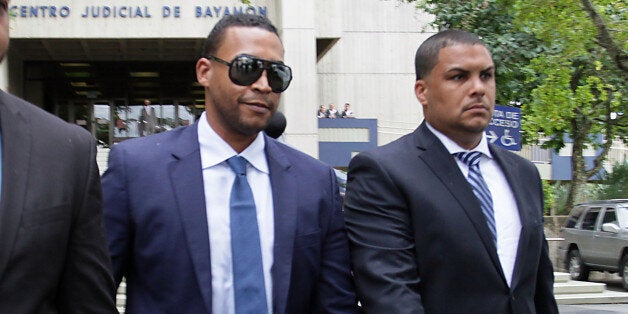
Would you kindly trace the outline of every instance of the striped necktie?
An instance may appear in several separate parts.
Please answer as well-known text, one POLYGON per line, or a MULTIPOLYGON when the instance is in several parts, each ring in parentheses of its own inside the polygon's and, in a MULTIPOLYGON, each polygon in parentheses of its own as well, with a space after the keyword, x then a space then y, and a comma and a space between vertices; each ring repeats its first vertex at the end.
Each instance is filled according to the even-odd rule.
POLYGON ((453 154, 461 161, 468 165, 469 171, 467 178, 467 180, 471 186, 473 191, 480 203, 482 211, 485 216, 488 228, 491 232, 493 240, 496 242, 497 236, 492 197, 489 189, 484 179, 483 178, 479 168, 479 164, 482 154, 481 152, 473 151, 469 152, 461 152, 453 154))

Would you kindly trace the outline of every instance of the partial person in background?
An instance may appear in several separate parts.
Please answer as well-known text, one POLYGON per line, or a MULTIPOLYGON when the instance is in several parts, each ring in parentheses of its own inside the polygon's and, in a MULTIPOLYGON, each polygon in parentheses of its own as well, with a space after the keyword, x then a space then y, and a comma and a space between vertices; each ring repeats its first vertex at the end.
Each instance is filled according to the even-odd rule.
POLYGON ((429 37, 418 49, 415 60, 416 74, 415 93, 423 108, 425 120, 414 132, 386 145, 360 154, 352 159, 349 166, 347 192, 344 204, 357 292, 362 305, 367 313, 504 313, 521 314, 558 312, 553 292, 553 270, 544 233, 543 214, 543 189, 537 169, 531 162, 515 154, 488 143, 485 130, 491 120, 495 102, 495 67, 490 51, 476 35, 461 30, 447 30, 429 37))
POLYGON ((343 112, 341 114, 341 118, 354 118, 354 114, 349 103, 345 103, 343 112))
POLYGON ((150 106, 151 102, 149 99, 145 99, 141 110, 138 122, 138 127, 139 135, 140 137, 151 134, 150 130, 149 129, 149 122, 150 118, 151 108, 150 106))
POLYGON ((320 104, 319 109, 317 112, 317 118, 328 118, 327 107, 325 105, 321 105, 320 104))
POLYGON ((349 252, 337 183, 332 168, 267 136, 263 132, 277 109, 281 93, 287 89, 292 79, 292 71, 284 62, 284 48, 276 29, 266 17, 252 14, 234 14, 223 17, 210 32, 196 66, 197 79, 205 92, 205 111, 196 124, 151 136, 129 140, 114 146, 109 156, 109 167, 103 177, 106 224, 116 283, 125 275, 127 279, 127 313, 356 313, 357 305, 349 265, 349 252))
MULTIPOLYGON (((81 127, 69 124, 35 106, 4 91, 0 91, 0 267, 0 313, 118 313, 115 304, 115 290, 105 236, 102 214, 102 195, 98 168, 96 162, 96 143, 94 138, 81 127)), ((0 0, 0 61, 6 56, 9 44, 9 24, 8 1, 0 0)))
POLYGON ((338 112, 333 103, 330 103, 329 106, 329 108, 326 113, 327 118, 338 118, 338 112))

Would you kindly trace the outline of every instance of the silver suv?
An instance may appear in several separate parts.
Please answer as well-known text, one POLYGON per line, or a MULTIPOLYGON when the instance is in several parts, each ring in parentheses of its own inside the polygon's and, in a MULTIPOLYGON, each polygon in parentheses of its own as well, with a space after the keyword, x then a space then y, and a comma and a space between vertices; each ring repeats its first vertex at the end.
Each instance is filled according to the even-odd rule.
POLYGON ((564 258, 565 266, 569 271, 572 279, 586 281, 590 271, 599 271, 618 272, 622 279, 622 287, 628 291, 628 199, 599 201, 576 205, 572 210, 566 223, 561 232, 564 239, 559 247, 560 256, 564 258))

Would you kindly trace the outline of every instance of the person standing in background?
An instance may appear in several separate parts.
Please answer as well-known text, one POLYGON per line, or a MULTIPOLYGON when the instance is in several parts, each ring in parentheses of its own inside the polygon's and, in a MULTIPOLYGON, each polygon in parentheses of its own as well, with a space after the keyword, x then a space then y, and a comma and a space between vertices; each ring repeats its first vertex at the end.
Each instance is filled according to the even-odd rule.
POLYGON ((338 112, 333 103, 330 103, 329 106, 329 108, 326 113, 326 117, 329 118, 338 118, 338 112))
POLYGON ((328 118, 327 107, 325 105, 321 105, 320 104, 319 109, 317 112, 317 118, 328 118))
POLYGON ((140 137, 152 134, 154 130, 154 123, 151 123, 152 117, 152 113, 151 102, 149 99, 145 99, 141 110, 138 122, 138 129, 140 137), (152 125, 153 130, 150 129, 152 125))
POLYGON ((341 118, 354 118, 354 114, 353 111, 352 111, 349 103, 345 103, 343 112, 341 114, 341 118))

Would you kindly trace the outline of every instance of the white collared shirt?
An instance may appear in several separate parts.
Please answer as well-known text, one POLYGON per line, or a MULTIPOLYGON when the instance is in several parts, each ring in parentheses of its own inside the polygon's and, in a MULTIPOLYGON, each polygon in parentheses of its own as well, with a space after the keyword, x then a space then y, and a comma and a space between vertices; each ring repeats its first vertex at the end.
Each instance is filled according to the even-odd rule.
MULTIPOLYGON (((483 153, 479 165, 482 176, 487 184, 492 196, 496 226, 497 238, 497 252, 504 274, 509 285, 511 285, 513 271, 516 258, 521 229, 521 222, 515 198, 505 176, 498 163, 493 159, 488 146, 485 133, 483 132, 481 142, 471 151, 478 151, 483 153)), ((435 129, 426 121, 426 124, 429 129, 442 143, 452 155, 458 152, 465 152, 467 151, 442 133, 435 129)), ((467 164, 452 156, 456 161, 465 178, 468 177, 469 168, 467 164)))
MULTIPOLYGON (((198 122, 198 137, 200 148, 210 247, 212 283, 212 312, 230 314, 235 313, 232 264, 230 222, 230 194, 235 175, 225 160, 238 154, 210 127, 204 112, 198 122)), ((273 262, 274 228, 274 220, 272 190, 270 182, 269 169, 264 150, 265 144, 264 137, 260 132, 254 141, 243 151, 239 155, 243 157, 248 161, 247 170, 247 179, 251 188, 255 202, 259 229, 268 313, 272 313, 272 284, 271 269, 273 262)))

